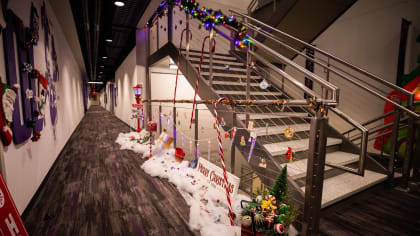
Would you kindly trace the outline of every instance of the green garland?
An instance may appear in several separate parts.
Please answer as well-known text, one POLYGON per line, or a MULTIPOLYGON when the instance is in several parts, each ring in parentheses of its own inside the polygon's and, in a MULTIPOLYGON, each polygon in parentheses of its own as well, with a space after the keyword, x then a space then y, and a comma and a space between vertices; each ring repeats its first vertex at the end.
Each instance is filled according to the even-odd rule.
POLYGON ((221 10, 215 10, 208 8, 202 7, 200 8, 198 3, 194 0, 166 0, 168 1, 163 1, 155 12, 155 15, 148 21, 148 26, 151 27, 155 17, 161 17, 165 14, 165 10, 168 6, 172 6, 177 5, 180 9, 184 11, 192 17, 201 21, 201 26, 205 26, 205 29, 209 30, 213 29, 216 25, 224 25, 236 29, 235 37, 230 39, 234 41, 235 45, 243 49, 248 49, 250 44, 253 42, 249 39, 249 35, 245 26, 240 22, 231 16, 227 16, 223 14, 221 10))

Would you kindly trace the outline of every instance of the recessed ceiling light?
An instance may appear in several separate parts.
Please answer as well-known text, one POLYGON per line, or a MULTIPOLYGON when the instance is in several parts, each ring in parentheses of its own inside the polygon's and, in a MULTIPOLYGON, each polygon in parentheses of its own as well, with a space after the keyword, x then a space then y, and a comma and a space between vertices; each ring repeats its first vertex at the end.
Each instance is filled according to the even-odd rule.
POLYGON ((125 4, 123 1, 114 1, 114 5, 118 7, 122 7, 126 5, 125 4))
POLYGON ((101 58, 106 59, 107 59, 107 56, 104 56, 101 58))
POLYGON ((107 39, 104 41, 111 43, 112 41, 112 39, 107 39))
POLYGON ((99 67, 104 68, 104 66, 102 65, 99 67))
POLYGON ((102 74, 104 72, 101 71, 98 73, 102 74))

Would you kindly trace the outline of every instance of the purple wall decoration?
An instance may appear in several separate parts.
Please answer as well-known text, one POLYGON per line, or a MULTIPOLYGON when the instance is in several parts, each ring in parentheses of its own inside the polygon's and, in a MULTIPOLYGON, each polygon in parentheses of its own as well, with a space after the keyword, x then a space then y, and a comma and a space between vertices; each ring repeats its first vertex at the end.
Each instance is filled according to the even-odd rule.
POLYGON ((31 46, 28 50, 25 50, 24 46, 26 42, 25 29, 22 21, 9 9, 6 14, 6 19, 7 25, 4 36, 5 38, 4 47, 5 45, 6 68, 7 80, 9 85, 17 84, 17 75, 20 74, 20 89, 21 97, 17 96, 16 101, 14 104, 13 121, 12 123, 13 137, 15 144, 19 144, 24 142, 29 139, 32 133, 32 129, 28 125, 28 120, 32 118, 32 114, 30 100, 26 99, 26 95, 25 91, 31 87, 28 77, 28 73, 20 71, 20 69, 16 70, 16 68, 20 68, 23 63, 33 63, 33 50, 31 46), (15 55, 14 33, 16 36, 16 43, 18 55, 15 55), (22 105, 22 114, 20 113, 19 100, 22 105), (23 116, 24 125, 21 125, 21 116, 23 116), (16 56, 18 60, 19 65, 16 65, 16 56))

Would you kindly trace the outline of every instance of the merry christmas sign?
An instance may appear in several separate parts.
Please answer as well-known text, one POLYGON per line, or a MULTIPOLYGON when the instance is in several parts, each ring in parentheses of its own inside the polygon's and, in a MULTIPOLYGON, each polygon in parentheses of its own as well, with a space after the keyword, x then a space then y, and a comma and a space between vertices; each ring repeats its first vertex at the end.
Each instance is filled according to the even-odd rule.
MULTIPOLYGON (((196 170, 197 173, 204 179, 210 182, 211 185, 215 187, 215 188, 224 192, 226 191, 225 188, 225 182, 222 168, 219 167, 210 162, 205 159, 201 158, 199 158, 198 164, 196 170)), ((233 195, 237 194, 239 186, 240 180, 240 178, 228 172, 227 173, 228 184, 227 187, 231 195, 233 195)))

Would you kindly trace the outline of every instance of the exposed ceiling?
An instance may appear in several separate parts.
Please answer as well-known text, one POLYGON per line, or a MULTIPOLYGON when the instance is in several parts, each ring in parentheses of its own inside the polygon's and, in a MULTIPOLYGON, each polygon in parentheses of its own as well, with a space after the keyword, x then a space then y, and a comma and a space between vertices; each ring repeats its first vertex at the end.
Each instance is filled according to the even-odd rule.
POLYGON ((119 8, 114 4, 114 0, 70 0, 73 16, 75 22, 84 60, 89 81, 104 82, 103 84, 91 84, 91 87, 98 91, 105 86, 106 82, 114 79, 115 72, 126 57, 134 47, 136 40, 135 36, 138 23, 150 1, 151 0, 121 0, 125 5, 119 8), (106 41, 111 38, 112 42, 106 41))

